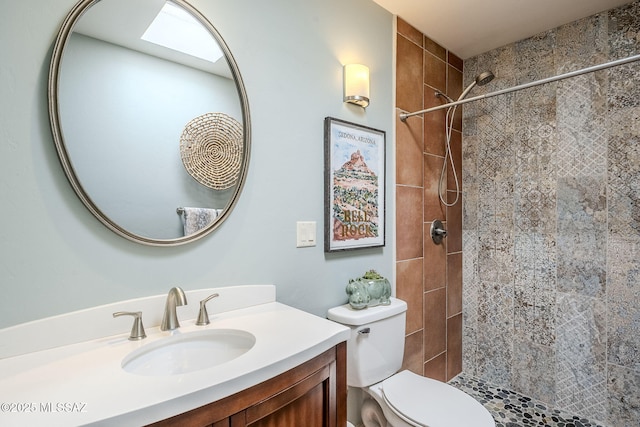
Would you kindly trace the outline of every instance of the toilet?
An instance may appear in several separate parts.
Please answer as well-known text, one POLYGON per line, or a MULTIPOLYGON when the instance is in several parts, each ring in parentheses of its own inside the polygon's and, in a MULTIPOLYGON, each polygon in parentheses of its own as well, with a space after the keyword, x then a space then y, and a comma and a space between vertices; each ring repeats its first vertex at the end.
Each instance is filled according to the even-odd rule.
POLYGON ((347 304, 329 309, 327 317, 331 320, 347 326, 352 330, 347 345, 347 386, 361 388, 364 393, 365 399, 362 405, 362 420, 365 427, 495 427, 495 421, 488 411, 477 401, 462 391, 442 382, 424 377, 407 370, 398 372, 402 365, 404 349, 405 326, 407 303, 392 296, 390 304, 356 310, 347 304))

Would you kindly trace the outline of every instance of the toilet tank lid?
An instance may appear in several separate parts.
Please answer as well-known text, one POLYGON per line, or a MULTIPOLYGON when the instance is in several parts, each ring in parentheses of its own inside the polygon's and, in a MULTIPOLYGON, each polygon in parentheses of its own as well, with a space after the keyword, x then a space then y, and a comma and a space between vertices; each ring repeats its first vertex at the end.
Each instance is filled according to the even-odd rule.
POLYGON ((390 305, 380 305, 358 310, 352 308, 348 303, 328 310, 327 318, 333 321, 346 325, 358 326, 370 323, 403 313, 407 310, 407 305, 405 301, 392 297, 390 305))

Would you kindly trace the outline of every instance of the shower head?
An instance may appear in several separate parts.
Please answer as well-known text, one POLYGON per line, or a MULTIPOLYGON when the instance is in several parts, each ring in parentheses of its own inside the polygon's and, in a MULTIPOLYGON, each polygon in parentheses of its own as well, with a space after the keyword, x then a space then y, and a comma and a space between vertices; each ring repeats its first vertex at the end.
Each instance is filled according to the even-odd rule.
POLYGON ((475 82, 477 85, 482 86, 488 83, 493 80, 495 76, 494 75, 491 71, 485 71, 480 74, 476 77, 475 82))
POLYGON ((490 71, 484 71, 478 75, 475 79, 462 93, 458 99, 459 101, 466 97, 471 90, 475 85, 482 86, 488 83, 494 79, 494 74, 490 71))

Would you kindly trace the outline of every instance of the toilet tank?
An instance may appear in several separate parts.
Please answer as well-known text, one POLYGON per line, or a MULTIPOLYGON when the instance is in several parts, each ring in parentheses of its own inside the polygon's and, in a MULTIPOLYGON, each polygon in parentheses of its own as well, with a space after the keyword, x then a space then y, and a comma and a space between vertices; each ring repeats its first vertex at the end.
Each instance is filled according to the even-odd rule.
POLYGON ((404 301, 391 297, 391 305, 371 307, 359 310, 355 310, 348 304, 332 308, 328 312, 327 318, 351 328, 351 334, 347 344, 347 385, 354 387, 365 387, 381 381, 396 373, 402 366, 404 350, 405 326, 407 305, 404 301))

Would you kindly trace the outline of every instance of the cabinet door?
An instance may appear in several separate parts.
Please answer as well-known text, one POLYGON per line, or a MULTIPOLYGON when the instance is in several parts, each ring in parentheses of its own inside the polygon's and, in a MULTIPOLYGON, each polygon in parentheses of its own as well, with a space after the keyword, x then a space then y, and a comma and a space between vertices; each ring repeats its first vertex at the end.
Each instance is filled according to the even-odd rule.
POLYGON ((317 427, 329 427, 333 425, 331 421, 332 405, 331 398, 334 393, 331 387, 335 388, 335 378, 332 378, 332 366, 327 366, 302 381, 285 390, 246 410, 246 422, 248 427, 271 427, 294 426, 317 427))

